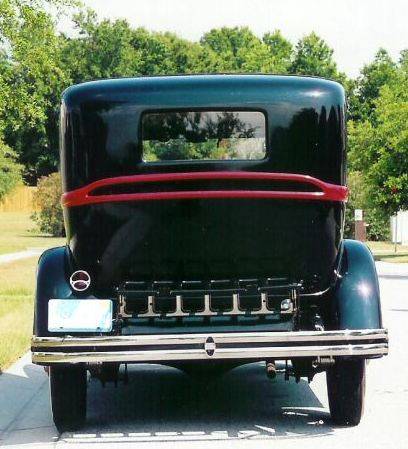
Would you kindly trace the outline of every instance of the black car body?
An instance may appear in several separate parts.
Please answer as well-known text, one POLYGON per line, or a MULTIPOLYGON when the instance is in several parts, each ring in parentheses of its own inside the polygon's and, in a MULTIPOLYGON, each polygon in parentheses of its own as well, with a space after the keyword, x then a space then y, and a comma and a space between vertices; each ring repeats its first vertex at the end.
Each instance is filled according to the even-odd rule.
POLYGON ((365 359, 387 354, 387 332, 382 327, 378 283, 372 255, 362 243, 343 239, 345 203, 347 198, 346 171, 345 94, 339 83, 316 78, 263 75, 203 75, 103 80, 70 87, 63 95, 61 111, 61 165, 67 246, 47 251, 39 261, 33 345, 33 362, 51 366, 51 386, 55 422, 61 429, 79 423, 85 416, 83 393, 69 403, 62 398, 69 378, 82 385, 85 371, 97 365, 100 372, 116 373, 120 363, 157 362, 188 369, 194 366, 233 366, 254 361, 264 361, 272 367, 277 359, 291 360, 290 375, 313 377, 313 373, 327 369, 331 411, 335 421, 355 425, 361 417, 365 359), (343 394, 356 397, 349 405, 342 403, 343 394))

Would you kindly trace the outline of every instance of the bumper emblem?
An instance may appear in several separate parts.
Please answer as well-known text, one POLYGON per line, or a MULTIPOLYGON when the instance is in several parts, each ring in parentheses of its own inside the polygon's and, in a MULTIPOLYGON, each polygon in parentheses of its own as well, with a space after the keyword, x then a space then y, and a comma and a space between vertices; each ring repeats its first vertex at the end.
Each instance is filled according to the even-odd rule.
POLYGON ((204 344, 204 349, 206 352, 208 356, 213 356, 214 353, 216 348, 216 344, 213 338, 208 336, 204 344))

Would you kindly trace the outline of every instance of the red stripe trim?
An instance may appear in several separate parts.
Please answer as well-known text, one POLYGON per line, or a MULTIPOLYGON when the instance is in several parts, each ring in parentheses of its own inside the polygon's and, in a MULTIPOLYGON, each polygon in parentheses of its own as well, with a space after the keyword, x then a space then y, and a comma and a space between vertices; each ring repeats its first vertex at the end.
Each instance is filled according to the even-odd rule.
POLYGON ((62 199, 63 206, 69 207, 110 202, 191 199, 216 198, 254 198, 308 200, 333 201, 347 201, 348 187, 328 183, 316 178, 305 175, 285 173, 245 172, 219 172, 199 172, 152 174, 136 175, 102 179, 80 188, 63 194, 62 199), (232 180, 263 180, 297 182, 310 184, 320 189, 315 192, 291 191, 225 190, 202 190, 141 193, 107 194, 100 195, 91 193, 100 188, 126 184, 158 183, 172 181, 213 180, 232 180))

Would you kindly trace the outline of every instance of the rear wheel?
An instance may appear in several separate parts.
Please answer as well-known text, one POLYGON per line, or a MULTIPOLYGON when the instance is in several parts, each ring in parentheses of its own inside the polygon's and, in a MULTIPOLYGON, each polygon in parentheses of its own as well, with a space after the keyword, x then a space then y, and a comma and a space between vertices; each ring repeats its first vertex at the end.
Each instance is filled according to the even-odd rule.
POLYGON ((50 383, 51 403, 54 423, 59 432, 78 430, 85 422, 86 416, 86 394, 87 390, 86 369, 81 366, 56 366, 50 368, 50 383))
POLYGON ((364 407, 365 385, 365 360, 336 360, 336 364, 327 371, 327 385, 329 404, 332 419, 335 424, 347 426, 354 426, 360 423, 364 407))

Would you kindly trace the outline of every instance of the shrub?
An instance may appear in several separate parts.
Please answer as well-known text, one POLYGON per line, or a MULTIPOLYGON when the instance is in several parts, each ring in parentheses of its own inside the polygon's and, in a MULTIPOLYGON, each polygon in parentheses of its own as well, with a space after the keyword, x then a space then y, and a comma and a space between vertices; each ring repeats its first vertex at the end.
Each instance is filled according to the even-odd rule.
POLYGON ((345 238, 354 238, 354 213, 355 209, 363 209, 364 215, 364 220, 367 225, 366 231, 367 233, 367 240, 378 241, 386 241, 390 239, 390 225, 389 216, 382 210, 376 207, 371 201, 372 195, 372 187, 368 185, 363 175, 359 171, 349 172, 348 178, 349 194, 349 198, 346 209, 345 222, 345 238))
POLYGON ((61 178, 59 173, 53 173, 48 176, 40 178, 37 185, 37 191, 35 192, 34 199, 35 205, 39 208, 39 212, 35 212, 32 216, 32 219, 36 222, 40 232, 50 234, 54 236, 64 236, 65 234, 62 209, 60 201, 61 201, 62 186, 61 185, 61 178))
POLYGON ((16 155, 0 138, 0 200, 2 200, 6 194, 10 192, 13 188, 21 182, 21 172, 22 166, 16 162, 16 155))
POLYGON ((367 239, 373 241, 391 241, 391 235, 390 218, 383 210, 373 207, 368 209, 365 215, 365 220, 367 224, 367 239))

